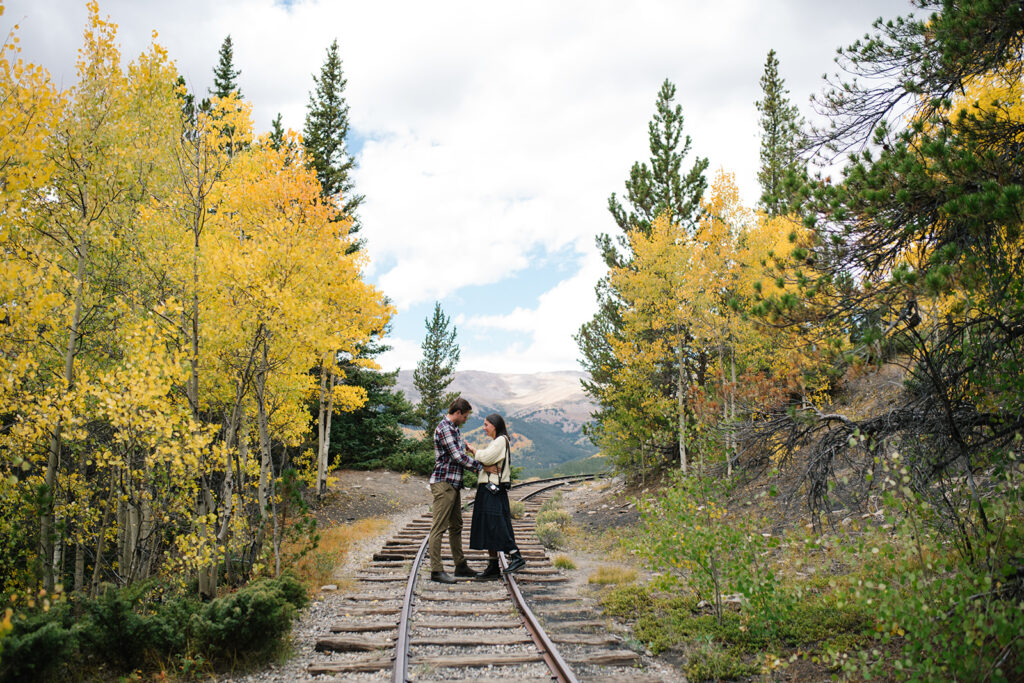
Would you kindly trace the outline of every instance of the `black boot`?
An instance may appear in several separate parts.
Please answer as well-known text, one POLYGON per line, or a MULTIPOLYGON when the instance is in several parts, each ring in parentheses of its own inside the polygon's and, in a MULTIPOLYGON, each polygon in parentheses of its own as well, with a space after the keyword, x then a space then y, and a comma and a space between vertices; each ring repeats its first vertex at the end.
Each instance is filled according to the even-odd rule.
POLYGON ((515 572, 523 568, 526 564, 525 560, 518 549, 510 554, 507 568, 506 568, 504 573, 508 574, 509 573, 515 572))
POLYGON ((447 584, 452 584, 456 583, 455 579, 454 579, 444 571, 436 572, 438 571, 431 571, 431 581, 447 584))
POLYGON ((469 567, 467 562, 464 561, 455 567, 454 575, 457 577, 477 578, 479 576, 477 572, 473 570, 469 567))
POLYGON ((477 576, 477 580, 493 580, 499 578, 501 574, 497 558, 489 560, 488 564, 485 570, 477 576))

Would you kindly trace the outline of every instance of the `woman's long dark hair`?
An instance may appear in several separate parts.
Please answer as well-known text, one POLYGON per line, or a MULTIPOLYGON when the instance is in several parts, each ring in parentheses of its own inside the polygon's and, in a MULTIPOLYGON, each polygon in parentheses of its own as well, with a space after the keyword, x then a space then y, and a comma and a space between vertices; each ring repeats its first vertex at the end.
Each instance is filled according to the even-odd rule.
POLYGON ((501 415, 494 413, 487 416, 486 420, 494 426, 495 430, 495 437, 504 436, 510 441, 505 422, 501 415))

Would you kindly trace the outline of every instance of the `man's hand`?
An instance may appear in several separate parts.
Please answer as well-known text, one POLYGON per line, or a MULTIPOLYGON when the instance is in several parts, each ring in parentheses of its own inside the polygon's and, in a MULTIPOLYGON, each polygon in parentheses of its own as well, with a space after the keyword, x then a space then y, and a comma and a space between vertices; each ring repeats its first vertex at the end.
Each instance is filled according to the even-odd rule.
POLYGON ((488 465, 483 468, 483 472, 490 474, 497 474, 501 472, 497 465, 488 465))
POLYGON ((475 455, 476 451, 476 449, 471 443, 470 445, 467 441, 466 446, 466 452, 472 455, 475 455))

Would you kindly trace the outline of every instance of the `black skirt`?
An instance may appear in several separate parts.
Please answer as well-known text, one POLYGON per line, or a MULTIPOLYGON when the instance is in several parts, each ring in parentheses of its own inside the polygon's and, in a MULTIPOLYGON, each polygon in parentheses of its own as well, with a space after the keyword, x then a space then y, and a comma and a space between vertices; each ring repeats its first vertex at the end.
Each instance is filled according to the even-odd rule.
POLYGON ((507 490, 503 488, 497 493, 488 492, 483 486, 479 486, 475 498, 471 525, 470 548, 477 550, 491 550, 508 552, 516 549, 507 490))

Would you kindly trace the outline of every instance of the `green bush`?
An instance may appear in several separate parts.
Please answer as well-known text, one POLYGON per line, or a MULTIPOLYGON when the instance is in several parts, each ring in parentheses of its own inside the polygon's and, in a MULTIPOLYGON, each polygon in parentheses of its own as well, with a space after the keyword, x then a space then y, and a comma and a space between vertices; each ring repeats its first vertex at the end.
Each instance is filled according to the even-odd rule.
POLYGON ((601 602, 604 613, 613 616, 632 621, 636 620, 654 609, 654 600, 648 587, 634 584, 616 588, 603 596, 601 602))
MULTIPOLYGON (((875 653, 861 652, 859 658, 848 661, 845 668, 859 676, 886 675, 894 669, 901 680, 1024 680, 1024 662, 1019 641, 1024 630, 1024 609, 1020 609, 1024 585, 1020 567, 1024 566, 1024 466, 1011 455, 1008 463, 993 470, 984 502, 989 528, 979 522, 971 533, 939 523, 948 510, 939 508, 911 488, 912 476, 895 454, 883 462, 887 521, 893 530, 869 547, 849 549, 869 558, 867 573, 845 596, 848 602, 870 613, 876 622, 877 638, 899 652, 894 661, 880 657, 875 653), (973 559, 961 549, 972 548, 973 559)), ((968 499, 968 482, 958 483, 966 490, 950 494, 968 499)))
POLYGON ((571 516, 567 511, 560 509, 540 510, 536 517, 536 521, 537 525, 548 524, 556 524, 564 529, 571 521, 571 516))
POLYGON ((561 508, 562 494, 561 492, 557 492, 542 503, 538 511, 539 514, 552 510, 556 510, 561 508))
POLYGON ((197 599, 185 596, 167 596, 159 585, 153 582, 145 582, 140 585, 118 589, 111 587, 97 598, 82 600, 81 641, 82 649, 91 658, 120 670, 132 670, 139 667, 149 659, 157 660, 184 653, 188 647, 188 625, 191 617, 202 608, 197 599))
POLYGON ((70 606, 64 601, 52 605, 48 610, 38 606, 16 614, 12 621, 13 629, 5 636, 0 661, 0 681, 7 682, 34 680, 44 680, 51 677, 65 665, 77 651, 79 630, 74 626, 70 606))
POLYGON ((405 443, 402 448, 393 454, 388 456, 378 463, 373 463, 374 467, 381 466, 393 471, 406 472, 429 476, 433 470, 435 457, 432 446, 428 447, 420 445, 428 443, 414 440, 406 440, 412 443, 405 443))
POLYGON ((698 598, 706 600, 720 621, 724 618, 723 595, 739 592, 745 598, 743 607, 749 629, 768 640, 775 639, 793 608, 794 597, 781 583, 775 572, 765 559, 768 550, 779 545, 775 536, 764 537, 757 525, 763 521, 746 517, 728 518, 723 503, 730 484, 696 475, 688 476, 677 473, 671 487, 665 489, 659 498, 641 501, 639 507, 644 525, 643 532, 635 537, 634 548, 653 568, 662 572, 667 579, 674 580, 680 570, 686 571, 686 583, 698 598))
POLYGON ((549 549, 556 549, 564 546, 566 540, 564 531, 560 525, 553 523, 539 524, 536 526, 535 533, 542 544, 549 549))
POLYGON ((233 593, 208 603, 199 613, 192 616, 189 626, 190 636, 193 642, 207 650, 213 658, 268 654, 288 633, 297 608, 297 603, 304 604, 306 599, 305 594, 299 599, 292 579, 277 580, 265 579, 253 583, 233 593))
POLYGON ((685 670, 688 680, 696 682, 740 679, 760 673, 761 669, 758 664, 745 662, 742 658, 742 654, 732 649, 724 649, 709 643, 703 643, 688 654, 685 670))

